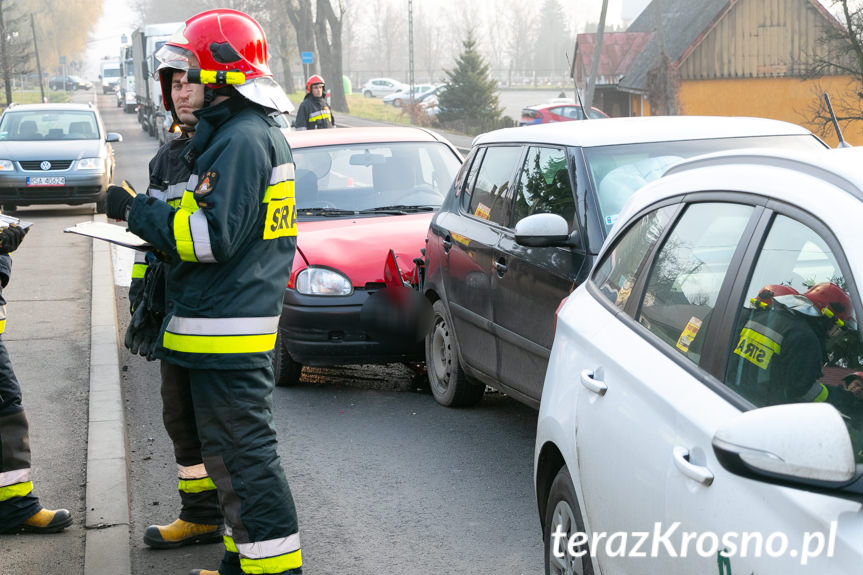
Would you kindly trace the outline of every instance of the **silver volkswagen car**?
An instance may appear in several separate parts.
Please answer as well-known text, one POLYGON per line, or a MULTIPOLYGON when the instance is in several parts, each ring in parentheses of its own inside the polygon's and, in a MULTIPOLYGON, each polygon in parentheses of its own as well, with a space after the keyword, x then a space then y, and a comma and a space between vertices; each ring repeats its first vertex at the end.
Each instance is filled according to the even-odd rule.
POLYGON ((122 135, 115 133, 106 133, 97 109, 88 104, 29 104, 9 107, 0 117, 0 202, 4 211, 14 210, 18 206, 33 204, 64 204, 77 205, 95 201, 98 213, 105 213, 105 192, 113 177, 115 162, 111 142, 122 142, 122 135))

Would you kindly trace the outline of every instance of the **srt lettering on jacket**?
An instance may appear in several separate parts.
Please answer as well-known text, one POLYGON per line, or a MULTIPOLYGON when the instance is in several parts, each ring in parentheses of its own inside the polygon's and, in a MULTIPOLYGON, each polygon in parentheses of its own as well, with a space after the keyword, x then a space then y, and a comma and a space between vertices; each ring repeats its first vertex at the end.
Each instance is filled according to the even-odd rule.
POLYGON ((289 197, 277 200, 271 200, 268 205, 268 209, 263 238, 264 240, 288 236, 297 236, 297 231, 296 222, 297 218, 295 202, 293 197, 289 197))

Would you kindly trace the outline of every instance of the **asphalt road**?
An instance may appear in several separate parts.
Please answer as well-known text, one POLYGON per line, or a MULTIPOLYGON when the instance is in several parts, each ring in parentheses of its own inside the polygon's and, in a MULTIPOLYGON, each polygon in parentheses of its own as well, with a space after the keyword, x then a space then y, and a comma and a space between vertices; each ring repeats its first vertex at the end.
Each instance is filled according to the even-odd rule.
MULTIPOLYGON (((537 413, 500 394, 490 393, 477 408, 456 410, 439 407, 411 370, 401 365, 306 369, 299 387, 275 389, 273 400, 280 455, 298 506, 305 573, 326 575, 344 572, 359 575, 383 573, 425 575, 431 573, 516 575, 543 572, 542 540, 532 492, 532 455, 537 413)), ((140 540, 148 523, 167 523, 176 517, 179 499, 176 493, 176 472, 169 441, 161 422, 158 365, 121 350, 120 361, 129 443, 132 574, 184 573, 191 568, 216 568, 222 552, 220 544, 153 552, 140 540)), ((115 147, 118 163, 116 180, 128 178, 140 193, 146 186, 146 166, 157 145, 140 130, 133 115, 123 114, 107 96, 98 96, 107 130, 123 132, 124 142, 115 147)), ((127 289, 117 288, 120 335, 128 320, 127 289)))

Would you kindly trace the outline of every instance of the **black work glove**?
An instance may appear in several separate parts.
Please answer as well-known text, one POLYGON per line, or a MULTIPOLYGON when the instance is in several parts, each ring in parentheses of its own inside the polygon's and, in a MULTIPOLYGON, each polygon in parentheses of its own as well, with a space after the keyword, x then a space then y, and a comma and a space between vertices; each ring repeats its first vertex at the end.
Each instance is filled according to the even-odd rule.
POLYGON ((28 228, 21 228, 14 224, 11 224, 0 232, 0 254, 7 254, 14 251, 18 248, 24 237, 28 233, 28 228))
POLYGON ((149 264, 144 277, 144 285, 139 302, 136 306, 124 338, 124 345, 129 349, 131 353, 140 355, 152 361, 154 357, 153 353, 161 330, 161 325, 166 312, 165 275, 166 270, 164 264, 160 262, 154 262, 149 264))
POLYGON ((126 220, 128 216, 128 212, 131 206, 132 201, 136 195, 135 191, 127 181, 123 180, 120 186, 112 185, 108 187, 106 195, 106 202, 107 206, 106 213, 107 217, 118 220, 126 220))

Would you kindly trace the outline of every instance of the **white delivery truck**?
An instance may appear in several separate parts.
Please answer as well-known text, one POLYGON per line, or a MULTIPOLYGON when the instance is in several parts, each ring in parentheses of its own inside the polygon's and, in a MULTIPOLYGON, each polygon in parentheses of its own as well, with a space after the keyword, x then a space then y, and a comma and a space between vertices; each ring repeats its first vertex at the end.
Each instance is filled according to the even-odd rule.
POLYGON ((154 55, 175 32, 183 26, 183 22, 168 23, 144 25, 133 32, 132 37, 132 53, 134 64, 134 71, 135 91, 138 110, 138 121, 142 124, 142 129, 152 136, 157 136, 162 127, 166 112, 163 107, 160 82, 153 76, 158 64, 154 55))
POLYGON ((118 60, 107 60, 100 60, 100 64, 99 81, 100 79, 103 94, 108 94, 113 92, 117 88, 120 77, 120 64, 118 60))
POLYGON ((135 112, 137 105, 135 90, 134 63, 131 45, 122 45, 120 51, 121 73, 117 101, 117 106, 123 108, 124 112, 129 113, 135 112))

